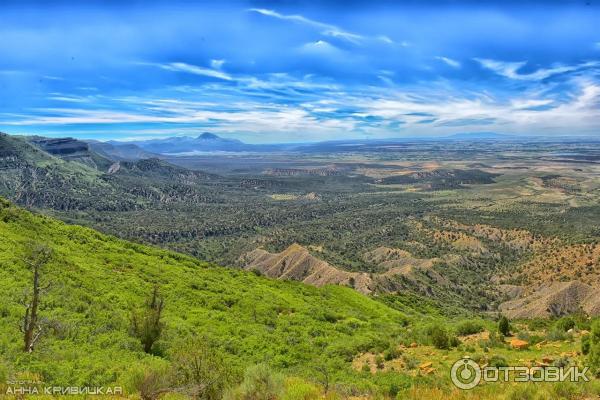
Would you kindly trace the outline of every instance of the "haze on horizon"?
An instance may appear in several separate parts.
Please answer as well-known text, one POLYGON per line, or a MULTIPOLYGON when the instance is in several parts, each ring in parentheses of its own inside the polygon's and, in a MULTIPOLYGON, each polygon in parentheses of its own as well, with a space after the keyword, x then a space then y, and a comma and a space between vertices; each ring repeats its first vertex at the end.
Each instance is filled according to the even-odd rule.
POLYGON ((600 7, 597 1, 541 2, 484 1, 320 2, 241 1, 215 5, 208 2, 139 2, 7 1, 0 10, 0 89, 0 132, 122 140, 157 138, 178 135, 196 136, 205 131, 251 143, 316 141, 338 139, 435 136, 482 131, 516 135, 575 136, 600 136, 600 7))

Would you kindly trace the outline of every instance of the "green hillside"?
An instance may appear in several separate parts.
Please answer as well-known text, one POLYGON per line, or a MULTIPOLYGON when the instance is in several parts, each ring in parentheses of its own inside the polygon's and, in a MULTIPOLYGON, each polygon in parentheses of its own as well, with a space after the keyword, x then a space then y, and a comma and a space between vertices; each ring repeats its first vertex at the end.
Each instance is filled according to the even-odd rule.
POLYGON ((223 352, 223 356, 238 376, 247 366, 263 362, 290 375, 308 378, 315 375, 315 366, 325 366, 335 380, 364 391, 377 380, 393 379, 381 373, 375 380, 370 375, 353 371, 350 367, 353 356, 369 349, 385 350, 392 338, 406 331, 407 320, 403 314, 347 288, 337 287, 315 288, 296 283, 271 280, 250 273, 213 266, 182 255, 120 240, 82 227, 66 225, 48 217, 34 215, 2 200, 0 209, 0 306, 0 374, 37 374, 44 382, 59 385, 93 385, 126 384, 137 371, 169 363, 169 356, 182 339, 198 336, 223 352), (41 281, 51 286, 42 298, 41 315, 53 327, 44 335, 32 354, 22 352, 22 335, 19 328, 25 309, 19 302, 30 285, 31 275, 23 260, 33 241, 47 245, 54 250, 54 257, 44 269, 41 281), (144 303, 155 284, 165 298, 164 320, 165 330, 152 355, 145 354, 139 341, 129 334, 131 310, 144 303))

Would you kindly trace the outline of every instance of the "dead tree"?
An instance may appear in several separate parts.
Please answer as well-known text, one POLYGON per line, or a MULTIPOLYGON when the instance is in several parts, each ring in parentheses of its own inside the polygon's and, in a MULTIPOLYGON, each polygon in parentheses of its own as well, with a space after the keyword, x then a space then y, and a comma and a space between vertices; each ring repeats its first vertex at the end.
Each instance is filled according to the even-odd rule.
POLYGON ((322 379, 319 379, 319 382, 323 385, 325 393, 329 393, 330 379, 330 372, 327 366, 323 365, 318 365, 313 368, 320 374, 322 379))
POLYGON ((34 351, 34 347, 44 332, 45 327, 41 322, 38 314, 41 296, 49 287, 42 287, 40 282, 42 269, 49 262, 52 257, 52 249, 42 244, 32 244, 31 249, 24 259, 24 262, 32 272, 32 284, 31 293, 26 295, 22 304, 26 307, 21 327, 21 331, 24 336, 24 345, 23 350, 30 353, 34 351))
POLYGON ((164 299, 160 296, 158 286, 155 286, 149 300, 142 310, 132 312, 131 325, 131 333, 140 340, 146 353, 151 353, 153 344, 161 337, 163 326, 161 319, 164 306, 164 299))

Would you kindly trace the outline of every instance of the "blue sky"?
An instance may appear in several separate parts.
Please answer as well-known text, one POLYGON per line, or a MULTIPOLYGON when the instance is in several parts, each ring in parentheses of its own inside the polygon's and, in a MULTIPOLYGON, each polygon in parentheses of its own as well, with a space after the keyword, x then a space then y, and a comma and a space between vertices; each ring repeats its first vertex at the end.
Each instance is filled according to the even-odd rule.
POLYGON ((307 2, 296 1, 256 2, 66 1, 38 2, 5 0, 0 10, 0 132, 107 139, 155 138, 178 135, 196 135, 206 131, 250 142, 291 142, 353 138, 436 136, 481 131, 523 135, 600 135, 600 2, 594 0, 565 2, 459 1, 339 1, 307 2))

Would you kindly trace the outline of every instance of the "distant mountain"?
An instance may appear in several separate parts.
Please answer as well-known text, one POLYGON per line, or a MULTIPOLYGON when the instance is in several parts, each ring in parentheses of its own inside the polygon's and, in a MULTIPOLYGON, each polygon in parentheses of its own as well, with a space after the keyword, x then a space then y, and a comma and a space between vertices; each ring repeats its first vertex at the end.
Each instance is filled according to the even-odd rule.
POLYGON ((154 153, 163 154, 191 153, 198 152, 229 151, 236 152, 253 150, 255 146, 246 144, 236 139, 223 138, 211 133, 206 132, 196 137, 181 136, 159 139, 133 142, 129 143, 135 145, 146 151, 154 153))
POLYGON ((427 136, 391 138, 367 138, 332 140, 317 142, 291 143, 257 144, 248 144, 236 139, 224 138, 212 133, 206 132, 196 137, 180 136, 158 139, 129 142, 122 142, 114 141, 106 142, 117 149, 100 151, 101 142, 93 142, 92 145, 99 153, 114 159, 119 156, 130 159, 137 159, 161 156, 167 157, 192 156, 199 153, 226 152, 270 153, 283 152, 310 153, 363 152, 373 151, 378 152, 396 151, 413 148, 415 144, 455 141, 533 141, 537 142, 554 141, 566 141, 581 140, 581 138, 529 136, 523 136, 503 134, 492 132, 476 132, 460 133, 447 136, 427 136))
POLYGON ((445 137, 440 139, 463 140, 502 140, 521 139, 524 137, 519 137, 512 135, 501 134, 493 132, 470 132, 466 133, 460 133, 445 137))
POLYGON ((177 156, 184 155, 192 155, 196 153, 225 152, 255 152, 259 153, 266 152, 291 151, 299 145, 295 144, 248 144, 236 139, 224 138, 209 132, 205 132, 196 137, 182 136, 171 137, 167 138, 128 142, 121 142, 115 141, 105 142, 121 148, 126 145, 133 145, 141 149, 146 152, 151 153, 153 158, 159 155, 177 156))
POLYGON ((107 142, 93 141, 88 141, 90 149, 99 154, 113 161, 132 161, 150 158, 157 158, 157 154, 146 151, 140 147, 133 143, 112 141, 107 142))

